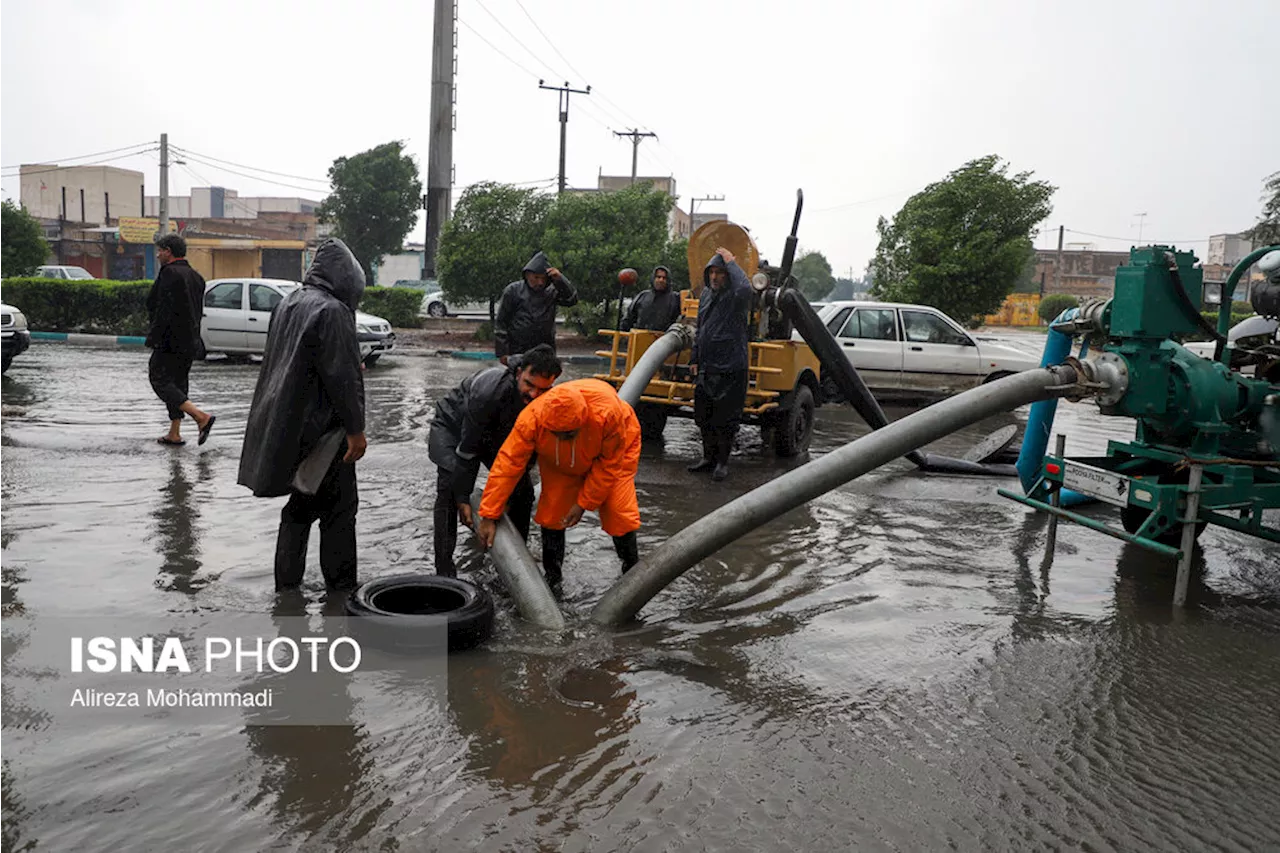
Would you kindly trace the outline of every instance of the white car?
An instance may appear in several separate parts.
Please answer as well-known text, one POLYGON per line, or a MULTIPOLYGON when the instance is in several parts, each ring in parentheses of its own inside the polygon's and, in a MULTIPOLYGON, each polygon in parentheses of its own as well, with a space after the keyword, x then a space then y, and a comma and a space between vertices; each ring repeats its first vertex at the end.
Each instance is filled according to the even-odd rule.
MULTIPOLYGON (((1277 333, 1280 328, 1280 321, 1265 318, 1259 315, 1254 315, 1239 322, 1228 331, 1227 338, 1229 344, 1236 348, 1253 349, 1271 343, 1277 342, 1277 333)), ((1186 349, 1207 359, 1213 359, 1216 346, 1215 342, 1205 342, 1201 341, 1182 344, 1186 349)))
POLYGON ((26 350, 30 345, 30 334, 27 321, 24 314, 16 308, 6 304, 0 303, 0 333, 2 333, 2 368, 0 372, 7 372, 14 358, 26 350))
MULTIPOLYGON (((1039 366, 1039 358, 988 336, 975 336, 936 308, 918 305, 839 300, 827 303, 816 311, 856 370, 872 391, 903 394, 952 395, 994 379, 1039 366)), ((792 339, 802 340, 797 331, 792 339)))
MULTIPOLYGON (((235 355, 263 354, 265 347, 272 309, 291 292, 302 286, 299 282, 277 279, 237 278, 212 280, 206 283, 201 326, 201 335, 204 351, 199 357, 212 353, 235 355)), ((393 349, 395 336, 389 321, 356 310, 355 319, 362 360, 371 367, 382 354, 393 349)))
POLYGON ((443 318, 449 316, 474 315, 488 316, 489 309, 488 302, 452 304, 447 304, 442 289, 435 279, 429 280, 399 280, 392 286, 399 287, 407 287, 424 291, 423 299, 419 311, 419 317, 443 318))
POLYGON ((94 276, 85 269, 78 266, 54 265, 46 265, 38 267, 35 277, 42 278, 49 278, 69 280, 95 280, 94 276))

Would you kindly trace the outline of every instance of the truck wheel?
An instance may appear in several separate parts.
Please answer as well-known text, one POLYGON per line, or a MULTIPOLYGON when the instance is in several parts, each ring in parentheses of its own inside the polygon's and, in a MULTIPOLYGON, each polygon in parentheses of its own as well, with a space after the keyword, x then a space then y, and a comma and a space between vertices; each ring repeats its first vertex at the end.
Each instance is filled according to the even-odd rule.
POLYGON ((639 403, 635 410, 640 425, 642 439, 647 440, 662 439, 668 417, 668 413, 664 407, 648 403, 639 403))
POLYGON ((376 365, 380 357, 381 353, 372 353, 363 360, 366 367, 371 368, 376 365))
POLYGON ((776 424, 775 447, 777 455, 784 457, 792 457, 806 452, 810 446, 815 414, 815 404, 812 390, 806 385, 801 385, 796 391, 790 408, 781 414, 776 424))

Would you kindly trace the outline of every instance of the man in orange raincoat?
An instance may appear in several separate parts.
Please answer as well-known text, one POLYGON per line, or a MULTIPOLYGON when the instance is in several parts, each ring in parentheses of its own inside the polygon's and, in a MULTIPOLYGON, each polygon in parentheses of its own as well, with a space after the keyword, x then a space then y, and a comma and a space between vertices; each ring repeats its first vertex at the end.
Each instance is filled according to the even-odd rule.
POLYGON ((596 379, 581 379, 554 386, 523 409, 491 468, 479 510, 478 536, 486 548, 493 545, 497 523, 533 454, 537 454, 542 490, 534 518, 541 528, 544 573, 550 586, 560 583, 565 552, 565 530, 577 524, 586 511, 598 511, 603 530, 612 536, 616 552, 621 557, 623 574, 639 561, 636 533, 641 523, 634 482, 640 456, 641 431, 633 408, 621 400, 613 386, 596 379))

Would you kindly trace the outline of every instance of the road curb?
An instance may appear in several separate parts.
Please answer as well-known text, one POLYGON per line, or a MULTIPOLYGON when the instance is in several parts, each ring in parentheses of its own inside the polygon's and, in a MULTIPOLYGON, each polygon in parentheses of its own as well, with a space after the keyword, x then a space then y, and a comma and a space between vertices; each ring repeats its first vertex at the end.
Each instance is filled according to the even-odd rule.
MULTIPOLYGON (((438 350, 437 354, 459 359, 472 360, 496 360, 496 355, 489 351, 460 351, 438 350)), ((579 364, 602 364, 607 362, 606 358, 594 355, 576 354, 566 354, 557 356, 562 363, 579 364)))
POLYGON ((37 340, 81 345, 98 346, 145 346, 145 337, 141 336, 109 335, 33 331, 29 333, 33 341, 37 340))

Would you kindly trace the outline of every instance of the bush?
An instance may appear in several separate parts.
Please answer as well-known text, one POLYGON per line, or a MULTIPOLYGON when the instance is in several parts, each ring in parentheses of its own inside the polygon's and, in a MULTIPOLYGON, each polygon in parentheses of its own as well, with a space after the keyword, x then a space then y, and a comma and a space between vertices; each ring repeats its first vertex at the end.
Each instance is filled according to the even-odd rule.
POLYGON ((370 287, 365 289, 360 302, 360 310, 386 319, 395 328, 418 328, 421 324, 419 313, 424 297, 423 291, 414 288, 398 287, 370 287))
POLYGON ((1041 300, 1038 310, 1039 315, 1044 322, 1051 323, 1066 309, 1079 306, 1079 301, 1076 296, 1068 294, 1049 294, 1041 300))
POLYGON ((599 334, 599 330, 613 327, 616 321, 616 300, 593 304, 581 302, 565 310, 565 320, 567 325, 573 328, 583 337, 590 341, 603 341, 604 337, 599 334))
POLYGON ((152 285, 151 281, 112 281, 106 280, 78 281, 38 278, 11 278, 3 280, 2 293, 4 301, 22 310, 32 330, 120 335, 145 335, 147 328, 146 298, 152 285))
POLYGON ((492 322, 488 321, 483 321, 477 328, 473 336, 474 340, 485 343, 494 341, 495 339, 492 322))

